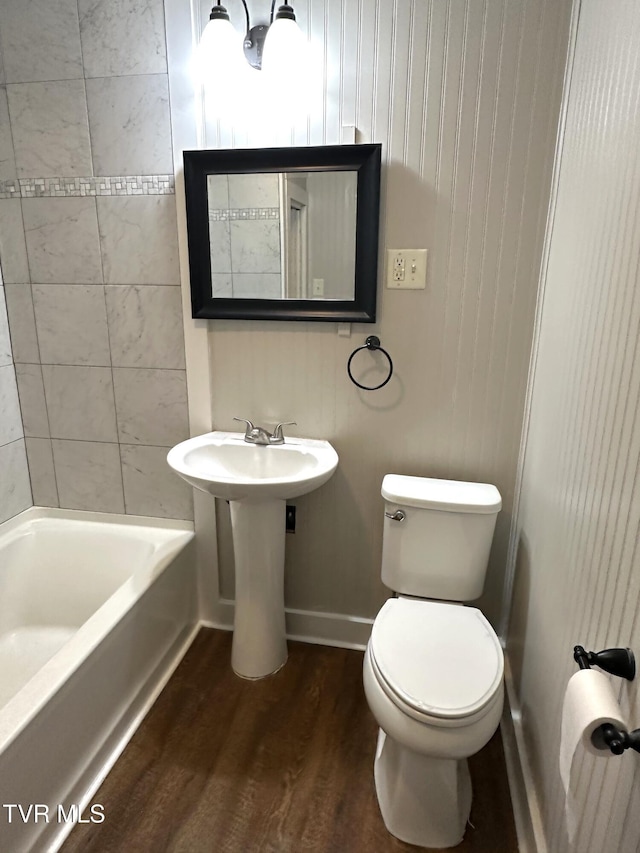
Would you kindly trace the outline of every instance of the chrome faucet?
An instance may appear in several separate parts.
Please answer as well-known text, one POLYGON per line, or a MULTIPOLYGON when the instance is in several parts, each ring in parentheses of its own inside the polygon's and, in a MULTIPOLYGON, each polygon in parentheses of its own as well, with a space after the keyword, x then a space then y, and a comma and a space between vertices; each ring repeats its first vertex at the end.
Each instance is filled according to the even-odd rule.
POLYGON ((290 425, 296 425, 296 422, 287 422, 279 423, 274 429, 273 433, 268 432, 265 428, 259 426, 255 426, 251 421, 243 418, 234 417, 233 420, 244 422, 246 425, 244 440, 249 443, 268 446, 284 444, 285 440, 282 429, 283 426, 290 425))

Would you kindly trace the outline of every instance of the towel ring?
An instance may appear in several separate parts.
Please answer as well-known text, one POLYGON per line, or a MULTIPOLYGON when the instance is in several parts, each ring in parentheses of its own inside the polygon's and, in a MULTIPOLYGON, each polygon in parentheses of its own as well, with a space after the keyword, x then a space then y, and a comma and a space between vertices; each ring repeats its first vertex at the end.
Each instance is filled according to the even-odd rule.
POLYGON ((347 372, 350 379, 356 386, 364 390, 378 390, 388 383, 393 373, 393 362, 388 352, 380 346, 380 339, 374 335, 370 335, 366 340, 364 345, 357 348, 350 356, 347 363, 347 372), (389 372, 387 377, 379 385, 373 386, 365 386, 358 382, 353 376, 351 372, 351 363, 356 353, 365 349, 374 350, 378 350, 386 356, 389 364, 389 372))

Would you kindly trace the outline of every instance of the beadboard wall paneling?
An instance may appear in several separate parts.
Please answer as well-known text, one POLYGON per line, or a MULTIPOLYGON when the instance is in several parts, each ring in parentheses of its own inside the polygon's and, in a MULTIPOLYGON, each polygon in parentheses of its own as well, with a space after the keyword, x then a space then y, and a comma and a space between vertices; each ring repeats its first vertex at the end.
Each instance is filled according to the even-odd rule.
MULTIPOLYGON (((332 481, 317 493, 298 499, 298 531, 287 540, 287 602, 290 607, 372 617, 388 593, 379 582, 382 520, 381 479, 388 472, 493 482, 504 496, 482 608, 494 622, 499 612, 539 270, 570 15, 570 1, 497 0, 434 2, 400 0, 312 0, 295 8, 321 65, 322 93, 305 120, 288 127, 241 126, 206 115, 206 146, 339 144, 343 125, 356 125, 360 142, 382 142, 384 155, 380 248, 428 248, 428 287, 422 291, 385 290, 381 255, 377 324, 352 326, 351 338, 338 337, 336 324, 234 322, 210 321, 209 334, 212 406, 214 428, 232 428, 234 414, 269 424, 282 420, 298 421, 290 433, 329 439, 340 453, 340 465, 332 481), (370 333, 377 333, 395 361, 394 379, 383 390, 368 393, 358 390, 345 375, 348 356, 370 333)), ((227 508, 218 506, 222 590, 225 597, 233 593, 227 508)), ((353 368, 372 385, 383 376, 384 359, 362 352, 353 368)), ((251 2, 252 13, 267 12, 268 3, 251 2)))
POLYGON ((346 299, 352 294, 355 266, 355 243, 354 239, 356 216, 356 175, 352 173, 348 182, 345 178, 345 173, 310 173, 307 182, 309 192, 308 203, 308 240, 309 297, 313 297, 313 279, 322 278, 324 299, 346 299), (331 251, 327 251, 327 246, 331 246, 331 251))
MULTIPOLYGON (((620 0, 613 8, 603 0, 590 0, 581 6, 570 83, 566 96, 566 124, 561 149, 537 346, 517 528, 518 550, 508 651, 522 714, 522 724, 550 851, 568 851, 564 794, 558 770, 561 713, 565 686, 575 668, 571 650, 577 642, 592 650, 624 645, 640 651, 640 496, 638 478, 640 470, 640 194, 640 68, 637 51, 640 35, 640 7, 632 0, 620 0)), ((579 831, 573 848, 581 853, 635 853, 640 847, 640 765, 634 753, 607 761, 584 755, 576 761, 574 781, 579 831)), ((631 727, 640 725, 640 695, 637 684, 613 680, 631 727)))

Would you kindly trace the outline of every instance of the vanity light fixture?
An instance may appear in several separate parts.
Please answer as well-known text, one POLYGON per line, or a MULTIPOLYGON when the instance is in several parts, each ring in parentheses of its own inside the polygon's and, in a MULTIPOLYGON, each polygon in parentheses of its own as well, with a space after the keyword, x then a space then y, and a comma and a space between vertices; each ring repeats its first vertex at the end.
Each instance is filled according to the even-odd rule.
MULTIPOLYGON (((244 55, 247 61, 254 69, 261 70, 263 66, 263 55, 267 57, 267 66, 287 60, 290 49, 295 53, 302 39, 302 34, 297 24, 293 8, 285 3, 275 10, 276 0, 272 0, 269 24, 260 24, 252 27, 246 0, 241 0, 245 12, 246 24, 246 32, 243 43, 244 55)), ((209 57, 221 58, 221 53, 228 57, 231 65, 235 65, 239 52, 237 48, 236 32, 230 22, 228 11, 219 0, 211 9, 210 18, 202 34, 198 50, 200 66, 206 67, 209 57)))

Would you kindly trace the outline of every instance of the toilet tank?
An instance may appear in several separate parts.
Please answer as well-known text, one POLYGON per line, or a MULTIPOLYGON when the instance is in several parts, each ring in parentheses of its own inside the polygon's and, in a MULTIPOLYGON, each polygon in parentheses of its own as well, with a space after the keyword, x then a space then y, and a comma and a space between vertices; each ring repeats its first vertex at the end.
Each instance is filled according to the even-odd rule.
POLYGON ((381 491, 385 502, 382 561, 382 582, 395 592, 426 598, 457 601, 468 601, 478 598, 482 593, 497 514, 501 508, 501 497, 495 485, 389 474, 384 477, 381 491), (402 520, 389 518, 399 512, 405 516, 402 520))

